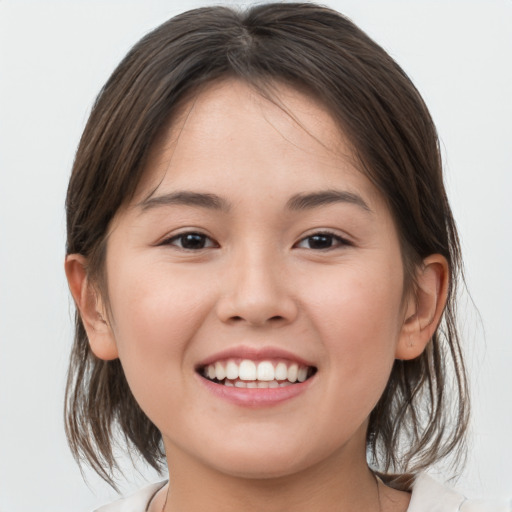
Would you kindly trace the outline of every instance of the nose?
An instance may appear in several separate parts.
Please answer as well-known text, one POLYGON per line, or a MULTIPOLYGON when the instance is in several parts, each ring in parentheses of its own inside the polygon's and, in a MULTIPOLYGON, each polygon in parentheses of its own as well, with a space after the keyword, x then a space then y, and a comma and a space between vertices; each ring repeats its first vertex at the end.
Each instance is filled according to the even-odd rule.
POLYGON ((252 253, 239 256, 236 260, 231 262, 222 279, 222 288, 217 307, 217 315, 222 322, 234 324, 238 323, 253 326, 270 326, 285 325, 294 321, 298 312, 298 305, 293 295, 292 282, 281 261, 273 255, 260 255, 252 253))

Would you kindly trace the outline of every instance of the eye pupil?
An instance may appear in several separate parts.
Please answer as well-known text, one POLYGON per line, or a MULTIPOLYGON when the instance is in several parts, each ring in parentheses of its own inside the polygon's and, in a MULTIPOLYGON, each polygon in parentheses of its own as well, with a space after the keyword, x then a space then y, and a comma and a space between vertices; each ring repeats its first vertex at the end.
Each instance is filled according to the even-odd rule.
POLYGON ((333 237, 331 235, 323 234, 318 234, 309 237, 309 247, 312 249, 321 249, 328 248, 332 246, 333 237))
POLYGON ((195 233, 188 233, 180 237, 182 247, 186 249, 201 249, 205 247, 206 237, 203 235, 195 233))

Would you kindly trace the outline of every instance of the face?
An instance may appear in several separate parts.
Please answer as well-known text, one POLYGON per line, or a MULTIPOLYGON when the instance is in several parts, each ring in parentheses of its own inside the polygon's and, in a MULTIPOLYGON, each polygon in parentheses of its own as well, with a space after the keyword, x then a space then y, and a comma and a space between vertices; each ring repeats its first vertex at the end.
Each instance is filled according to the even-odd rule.
POLYGON ((239 82, 229 81, 210 86, 192 101, 154 149, 143 180, 132 203, 117 213, 108 237, 106 268, 111 336, 135 399, 162 433, 169 459, 190 460, 221 473, 256 477, 291 474, 328 461, 353 463, 364 461, 367 418, 386 386, 404 324, 403 269, 397 233, 386 203, 366 177, 354 167, 350 147, 327 112, 307 96, 285 87, 279 89, 280 108, 239 82))

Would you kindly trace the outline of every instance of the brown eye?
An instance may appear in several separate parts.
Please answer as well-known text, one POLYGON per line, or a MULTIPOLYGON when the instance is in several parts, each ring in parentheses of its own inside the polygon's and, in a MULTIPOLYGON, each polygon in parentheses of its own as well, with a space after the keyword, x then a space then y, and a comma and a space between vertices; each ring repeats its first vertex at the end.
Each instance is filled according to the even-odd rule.
POLYGON ((347 241, 340 237, 336 235, 329 233, 316 233, 301 240, 296 247, 317 250, 324 250, 342 246, 350 244, 347 241))
POLYGON ((207 236, 201 233, 191 232, 183 233, 173 237, 165 243, 169 245, 173 245, 186 250, 199 250, 212 247, 216 247, 216 244, 207 236))

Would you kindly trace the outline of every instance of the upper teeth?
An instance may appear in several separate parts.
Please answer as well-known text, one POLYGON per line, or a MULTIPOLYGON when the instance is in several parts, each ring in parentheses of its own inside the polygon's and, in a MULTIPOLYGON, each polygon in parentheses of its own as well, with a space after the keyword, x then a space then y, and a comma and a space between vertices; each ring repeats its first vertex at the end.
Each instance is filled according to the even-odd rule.
POLYGON ((210 379, 225 380, 223 379, 234 380, 239 379, 243 381, 278 381, 301 382, 305 381, 308 375, 308 367, 297 363, 288 363, 282 362, 274 363, 268 360, 256 362, 251 360, 245 359, 238 362, 232 359, 225 361, 219 361, 206 366, 203 371, 205 375, 210 379))

